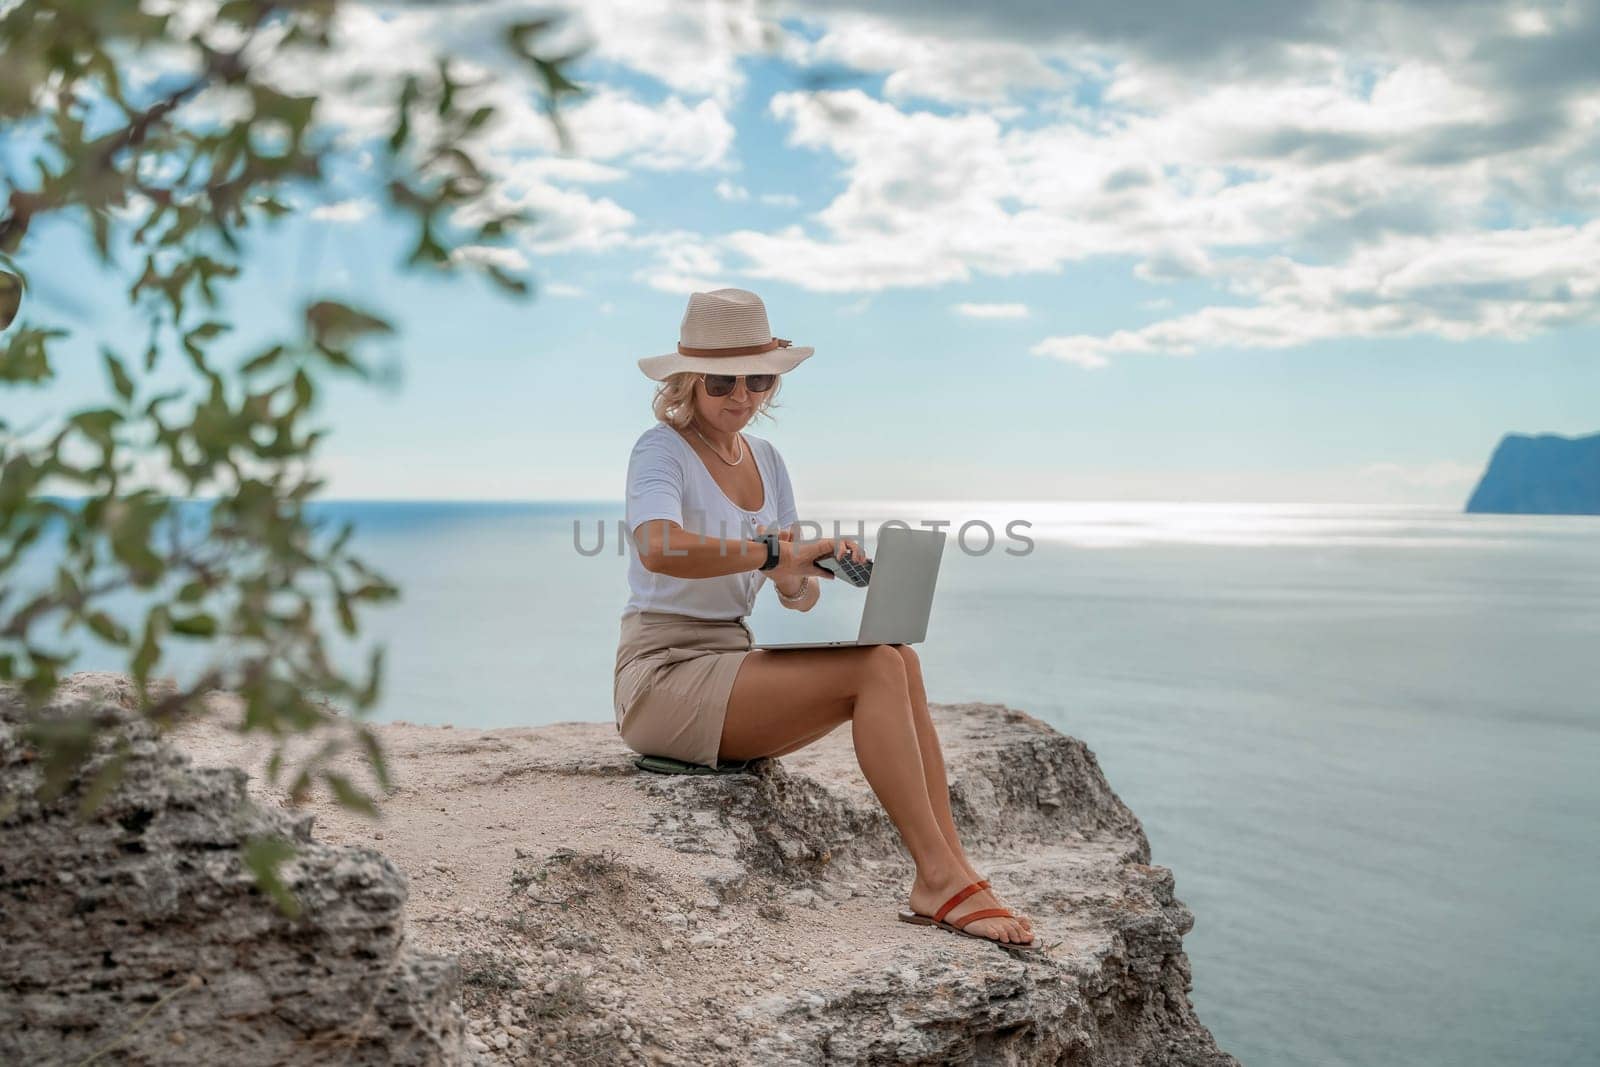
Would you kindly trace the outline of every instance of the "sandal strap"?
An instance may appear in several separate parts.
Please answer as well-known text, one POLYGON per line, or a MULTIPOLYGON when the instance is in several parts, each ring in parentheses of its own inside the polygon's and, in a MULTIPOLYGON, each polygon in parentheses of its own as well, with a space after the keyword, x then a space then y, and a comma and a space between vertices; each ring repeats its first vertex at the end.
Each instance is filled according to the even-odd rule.
POLYGON ((980 909, 955 919, 949 920, 950 924, 955 926, 959 929, 964 929, 970 923, 981 919, 998 917, 1015 918, 1014 913, 1008 908, 1001 907, 997 908, 980 909))
POLYGON ((934 917, 935 922, 943 921, 948 913, 957 905, 972 895, 982 891, 984 887, 978 881, 968 885, 949 898, 936 913, 934 917))

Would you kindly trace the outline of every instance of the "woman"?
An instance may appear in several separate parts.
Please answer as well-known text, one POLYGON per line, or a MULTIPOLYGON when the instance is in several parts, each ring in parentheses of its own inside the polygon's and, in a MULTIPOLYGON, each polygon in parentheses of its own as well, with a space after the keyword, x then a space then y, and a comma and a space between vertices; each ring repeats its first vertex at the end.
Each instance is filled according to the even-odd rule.
POLYGON ((832 575, 812 562, 830 553, 868 559, 860 545, 848 538, 795 541, 796 509, 786 465, 770 441, 741 432, 755 415, 768 413, 782 375, 814 353, 772 335, 762 300, 744 289, 692 293, 681 327, 678 351, 637 361, 647 377, 662 383, 652 403, 658 422, 638 438, 628 467, 626 524, 633 540, 628 572, 630 596, 622 618, 614 684, 615 709, 621 738, 635 751, 705 764, 783 755, 813 743, 849 720, 858 763, 915 861, 917 872, 904 921, 938 926, 1020 950, 1037 947, 1029 920, 1004 908, 966 856, 954 825, 941 749, 929 715, 918 655, 906 645, 757 651, 745 620, 765 577, 774 584, 780 603, 797 611, 811 610, 832 575))

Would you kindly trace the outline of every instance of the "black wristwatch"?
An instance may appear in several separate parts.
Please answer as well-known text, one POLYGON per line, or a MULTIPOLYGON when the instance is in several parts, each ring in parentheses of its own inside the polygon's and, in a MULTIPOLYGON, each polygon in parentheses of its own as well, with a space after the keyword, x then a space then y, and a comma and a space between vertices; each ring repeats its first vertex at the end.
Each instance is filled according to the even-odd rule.
POLYGON ((780 540, 778 533, 769 532, 757 536, 753 539, 765 543, 767 554, 765 562, 758 568, 762 571, 771 570, 777 566, 781 559, 779 546, 780 540))

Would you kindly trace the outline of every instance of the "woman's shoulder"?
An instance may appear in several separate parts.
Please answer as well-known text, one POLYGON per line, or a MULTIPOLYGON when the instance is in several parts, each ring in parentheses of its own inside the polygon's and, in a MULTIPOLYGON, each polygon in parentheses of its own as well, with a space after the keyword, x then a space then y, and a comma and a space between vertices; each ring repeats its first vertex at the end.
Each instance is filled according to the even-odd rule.
POLYGON ((742 431, 744 437, 750 442, 753 449, 763 453, 769 459, 781 463, 781 455, 775 445, 767 439, 748 431, 742 431))
POLYGON ((667 424, 658 422, 640 434, 631 449, 629 464, 630 472, 667 469, 685 473, 688 469, 682 447, 675 444, 668 438, 678 436, 667 424))
POLYGON ((635 449, 648 449, 667 448, 671 446, 670 438, 676 438, 680 436, 666 423, 657 421, 638 436, 635 443, 635 449))

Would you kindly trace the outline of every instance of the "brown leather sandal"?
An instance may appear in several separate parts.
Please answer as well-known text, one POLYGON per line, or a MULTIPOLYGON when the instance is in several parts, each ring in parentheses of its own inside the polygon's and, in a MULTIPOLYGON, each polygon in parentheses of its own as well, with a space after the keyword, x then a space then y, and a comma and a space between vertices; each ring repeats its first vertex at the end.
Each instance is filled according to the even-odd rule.
MULTIPOLYGON (((992 891, 992 886, 989 880, 985 878, 980 880, 977 884, 983 889, 988 889, 992 891)), ((1012 916, 1018 918, 1019 922, 1026 919, 1031 920, 1031 917, 1019 915, 1012 916)), ((1024 924, 1024 929, 1032 930, 1031 921, 1029 922, 1024 924)), ((1003 906, 1004 902, 1000 900, 998 893, 992 893, 1003 906)))
POLYGON ((900 911, 896 917, 901 921, 917 925, 933 925, 961 935, 988 942, 1007 950, 1029 952, 1038 950, 1042 944, 1036 933, 1031 941, 1024 943, 1008 942, 968 931, 963 928, 972 922, 985 918, 1000 917, 1016 918, 1015 914, 1008 908, 1003 907, 980 909, 950 921, 945 921, 945 916, 957 905, 972 895, 986 888, 984 880, 970 884, 950 897, 932 917, 913 911, 900 911))

